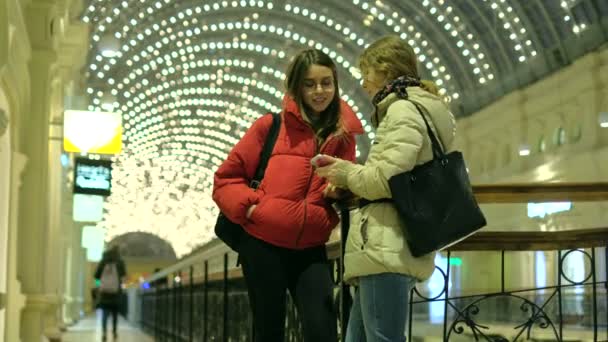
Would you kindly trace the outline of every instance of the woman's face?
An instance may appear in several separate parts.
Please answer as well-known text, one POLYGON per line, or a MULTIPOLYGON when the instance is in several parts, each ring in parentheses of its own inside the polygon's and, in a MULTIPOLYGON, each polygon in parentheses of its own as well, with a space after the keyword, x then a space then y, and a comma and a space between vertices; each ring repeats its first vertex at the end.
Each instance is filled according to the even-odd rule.
POLYGON ((370 68, 364 72, 363 77, 363 82, 362 86, 365 92, 372 98, 382 89, 386 82, 386 76, 383 72, 379 72, 372 68, 370 68))
POLYGON ((322 112, 329 106, 333 99, 336 91, 335 86, 335 82, 332 69, 321 65, 313 64, 309 68, 305 76, 302 87, 302 99, 304 103, 312 112, 307 114, 319 115, 322 112))

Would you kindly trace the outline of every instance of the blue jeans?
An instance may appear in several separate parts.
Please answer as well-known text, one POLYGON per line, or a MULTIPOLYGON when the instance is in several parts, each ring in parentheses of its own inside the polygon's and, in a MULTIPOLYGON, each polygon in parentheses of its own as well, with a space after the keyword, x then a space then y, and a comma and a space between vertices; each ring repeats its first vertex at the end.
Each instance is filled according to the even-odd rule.
POLYGON ((409 311, 409 300, 410 292, 415 285, 416 279, 406 275, 391 273, 383 273, 359 278, 359 285, 356 291, 346 333, 346 342, 406 342, 405 329, 409 311))

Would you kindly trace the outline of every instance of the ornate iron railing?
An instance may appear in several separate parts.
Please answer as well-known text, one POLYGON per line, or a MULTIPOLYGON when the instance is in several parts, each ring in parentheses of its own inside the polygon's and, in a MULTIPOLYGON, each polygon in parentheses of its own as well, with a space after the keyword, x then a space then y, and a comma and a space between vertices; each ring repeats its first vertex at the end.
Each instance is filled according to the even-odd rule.
MULTIPOLYGON (((567 296, 586 307, 581 324, 592 329, 593 339, 585 341, 608 341, 608 283, 605 278, 608 273, 608 266, 603 270, 604 281, 598 280, 598 274, 603 272, 596 269, 596 257, 598 246, 608 246, 608 229, 592 229, 558 233, 499 233, 484 232, 456 246, 447 252, 447 264, 449 265, 452 254, 457 251, 483 251, 500 249, 500 291, 462 296, 449 296, 450 267, 437 268, 444 280, 444 286, 440 293, 432 297, 423 295, 416 288, 412 290, 410 312, 414 306, 431 302, 441 302, 444 308, 443 341, 451 341, 454 335, 468 335, 471 341, 512 341, 531 340, 532 329, 544 329, 548 331, 545 341, 583 341, 566 339, 564 335, 565 313, 563 306, 567 296), (550 250, 554 249, 558 257, 557 285, 519 289, 509 289, 505 284, 505 265, 506 251, 550 250), (487 320, 495 322, 499 321, 511 326, 512 332, 508 338, 500 333, 492 333, 491 325, 482 323, 482 306, 485 302, 502 300, 502 307, 516 305, 521 315, 514 315, 512 309, 510 316, 487 320), (590 267, 589 273, 579 280, 570 279, 564 271, 563 264, 567 257, 574 253, 580 253, 588 259, 590 267), (579 295, 573 297, 568 290, 588 286, 591 290, 591 298, 579 295), (603 291, 604 302, 600 302, 597 291, 603 291), (603 312, 604 322, 600 322, 599 311, 603 312), (580 248, 561 250, 567 246, 575 246, 580 248), (510 235, 501 240, 506 234, 510 235), (493 242, 484 244, 488 240, 493 242)), ((415 328, 410 314, 409 329, 410 341, 415 328)), ((603 247, 607 260, 608 251, 603 247)), ((581 336, 569 336, 576 339, 581 336)))
MULTIPOLYGON (((423 341, 417 331, 429 316, 429 305, 440 305, 443 311, 441 323, 431 325, 436 337, 435 341, 608 341, 608 248, 608 227, 560 232, 480 232, 448 249, 445 267, 436 266, 443 280, 441 290, 438 294, 427 294, 416 288, 412 290, 410 306, 408 341, 423 341), (500 254, 500 290, 486 293, 452 294, 450 286, 450 263, 453 256, 463 252, 492 251, 500 254), (557 262, 557 285, 525 288, 511 288, 506 283, 505 263, 511 254, 524 251, 554 251, 557 262), (591 266, 584 279, 569 279, 562 266, 568 257, 581 253, 591 266), (573 319, 586 329, 589 337, 585 339, 566 334, 573 319), (603 252, 607 269, 596 269, 598 254, 603 252), (583 309, 575 317, 568 308, 573 305, 583 309), (581 288, 590 289, 579 294, 581 288)), ((142 327, 154 335, 157 341, 252 341, 253 328, 245 286, 240 268, 236 267, 236 255, 228 250, 221 242, 215 240, 147 280, 151 288, 140 290, 139 297, 142 327)), ((530 201, 608 201, 608 183, 596 184, 570 184, 475 186, 474 190, 479 203, 524 203, 530 201)), ((328 244, 328 254, 334 263, 336 271, 336 292, 342 311, 341 317, 347 316, 349 303, 346 290, 340 284, 341 265, 339 243, 328 244)), ((289 301, 286 325, 286 341, 302 341, 301 330, 294 305, 289 301)), ((342 332, 346 324, 340 324, 342 332)))

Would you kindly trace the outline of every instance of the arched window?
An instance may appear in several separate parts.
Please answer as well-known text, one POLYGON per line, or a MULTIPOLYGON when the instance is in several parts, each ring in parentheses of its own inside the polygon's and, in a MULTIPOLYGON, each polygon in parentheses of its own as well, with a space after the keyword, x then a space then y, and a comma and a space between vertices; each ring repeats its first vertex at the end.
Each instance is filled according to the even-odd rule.
POLYGON ((555 131, 554 140, 554 145, 557 146, 561 146, 565 144, 567 139, 567 137, 565 129, 561 127, 560 127, 555 131))
POLYGON ((575 123, 573 126, 572 131, 570 137, 570 141, 571 143, 575 143, 577 142, 581 139, 582 135, 582 127, 581 123, 575 123))
POLYGON ((538 143, 538 152, 542 153, 543 152, 546 150, 546 144, 544 136, 541 136, 538 143))

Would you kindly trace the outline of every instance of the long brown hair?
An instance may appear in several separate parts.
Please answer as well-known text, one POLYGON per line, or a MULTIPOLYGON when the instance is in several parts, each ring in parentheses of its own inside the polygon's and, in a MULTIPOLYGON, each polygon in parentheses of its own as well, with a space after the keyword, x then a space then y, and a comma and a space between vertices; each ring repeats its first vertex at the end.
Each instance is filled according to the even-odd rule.
MULTIPOLYGON (((400 76, 408 76, 420 79, 417 64, 417 57, 414 50, 406 41, 395 35, 390 35, 381 38, 369 45, 364 51, 359 58, 359 68, 364 72, 370 68, 385 74, 389 82, 400 76)), ((439 89, 431 80, 421 80, 421 88, 435 95, 439 95, 439 89)))
POLYGON ((285 86, 288 93, 295 101, 300 108, 308 109, 303 101, 302 90, 304 79, 309 68, 313 65, 319 65, 327 67, 331 69, 333 75, 335 91, 334 96, 330 104, 324 111, 320 113, 317 132, 318 136, 325 140, 332 132, 337 131, 340 120, 340 97, 336 66, 332 59, 328 55, 321 51, 316 49, 308 49, 300 52, 294 57, 287 69, 286 75, 285 86))

